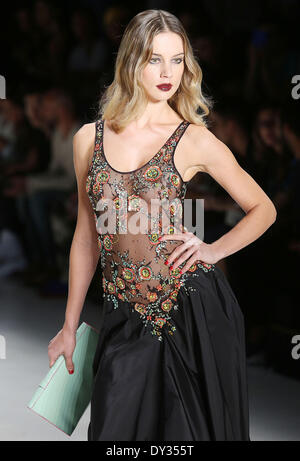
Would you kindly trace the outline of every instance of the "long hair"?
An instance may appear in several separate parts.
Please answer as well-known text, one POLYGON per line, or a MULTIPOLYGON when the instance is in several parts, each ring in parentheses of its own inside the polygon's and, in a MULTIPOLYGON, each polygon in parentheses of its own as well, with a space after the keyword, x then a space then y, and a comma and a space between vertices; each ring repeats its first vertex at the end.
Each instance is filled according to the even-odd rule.
POLYGON ((203 76, 202 71, 193 52, 192 47, 183 26, 178 18, 169 12, 158 9, 149 9, 139 13, 130 20, 126 27, 119 46, 115 64, 114 80, 105 90, 100 98, 98 116, 108 119, 113 130, 117 133, 123 130, 129 122, 141 116, 147 104, 147 95, 141 83, 141 77, 143 69, 151 58, 153 49, 153 37, 162 32, 174 32, 182 38, 185 56, 184 70, 179 88, 176 92, 168 101, 169 106, 184 119, 197 125, 208 126, 204 117, 208 115, 213 104, 212 99, 204 95, 201 89, 201 84, 203 76))

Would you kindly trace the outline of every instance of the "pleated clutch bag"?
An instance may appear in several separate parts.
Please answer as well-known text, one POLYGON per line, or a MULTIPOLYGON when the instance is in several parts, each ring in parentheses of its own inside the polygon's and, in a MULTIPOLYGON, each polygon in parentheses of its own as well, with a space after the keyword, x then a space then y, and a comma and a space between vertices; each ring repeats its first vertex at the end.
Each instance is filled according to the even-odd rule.
POLYGON ((83 322, 77 330, 76 335, 76 344, 73 355, 74 370, 74 374, 69 374, 65 365, 65 360, 63 354, 58 358, 40 384, 27 406, 49 422, 70 436, 76 427, 80 419, 87 407, 91 399, 93 383, 93 371, 92 366, 99 335, 98 331, 89 325, 83 322))

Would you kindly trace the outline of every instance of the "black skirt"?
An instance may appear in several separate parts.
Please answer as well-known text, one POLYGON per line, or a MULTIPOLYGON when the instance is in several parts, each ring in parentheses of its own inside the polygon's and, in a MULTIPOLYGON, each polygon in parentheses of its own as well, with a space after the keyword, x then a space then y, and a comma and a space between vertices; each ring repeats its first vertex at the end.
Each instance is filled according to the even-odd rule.
POLYGON ((219 267, 215 265, 215 270, 207 272, 199 269, 199 277, 189 278, 178 292, 178 310, 172 310, 172 319, 176 329, 173 335, 165 334, 162 342, 153 336, 143 324, 138 313, 132 309, 131 303, 120 301, 115 309, 112 301, 104 300, 104 319, 93 364, 94 385, 91 403, 91 418, 88 430, 88 441, 250 441, 244 319, 242 311, 226 277, 219 267))

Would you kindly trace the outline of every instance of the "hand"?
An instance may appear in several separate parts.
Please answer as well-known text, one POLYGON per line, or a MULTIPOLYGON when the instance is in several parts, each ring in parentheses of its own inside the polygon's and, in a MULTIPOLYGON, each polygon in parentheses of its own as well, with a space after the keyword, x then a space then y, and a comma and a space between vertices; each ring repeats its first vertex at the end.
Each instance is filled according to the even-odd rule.
POLYGON ((73 354, 76 344, 76 332, 63 327, 54 338, 49 342, 48 349, 49 365, 50 369, 56 361, 59 356, 63 354, 65 359, 66 368, 67 368, 70 374, 72 374, 74 370, 74 365, 72 359, 73 354))
MULTIPOLYGON (((214 247, 210 244, 205 243, 192 233, 186 231, 182 233, 168 234, 163 235, 159 240, 161 242, 167 240, 182 240, 184 243, 176 248, 171 254, 168 259, 168 263, 172 265, 172 270, 176 269, 180 264, 187 260, 186 265, 181 269, 181 273, 186 272, 196 261, 200 261, 209 264, 214 264, 218 262, 219 258, 214 247), (173 261, 175 261, 173 265, 173 261)), ((186 229, 182 225, 181 224, 182 230, 186 229)))

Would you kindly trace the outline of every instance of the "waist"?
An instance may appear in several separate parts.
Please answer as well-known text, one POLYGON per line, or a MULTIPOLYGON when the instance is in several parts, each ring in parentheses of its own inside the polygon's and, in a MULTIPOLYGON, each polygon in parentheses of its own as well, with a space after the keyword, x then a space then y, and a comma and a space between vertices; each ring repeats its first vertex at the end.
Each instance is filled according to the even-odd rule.
POLYGON ((185 266, 186 262, 182 263, 182 265, 172 270, 166 265, 162 263, 154 263, 154 260, 150 263, 138 266, 133 263, 126 265, 123 260, 123 265, 111 261, 111 264, 104 266, 102 272, 102 284, 104 295, 111 295, 125 302, 140 302, 144 304, 154 303, 158 300, 168 299, 166 298, 176 299, 177 293, 180 288, 189 277, 196 277, 202 272, 209 272, 214 270, 215 266, 204 262, 198 261, 191 265, 185 272, 181 273, 181 266, 185 266))
MULTIPOLYGON (((152 334, 157 335, 158 339, 162 339, 162 329, 166 327, 169 334, 173 334, 175 327, 172 323, 172 317, 171 312, 178 309, 177 298, 180 290, 183 286, 187 292, 188 285, 188 280, 202 276, 203 278, 203 272, 209 272, 214 270, 214 265, 208 265, 202 262, 197 262, 190 267, 187 271, 182 274, 175 271, 167 277, 162 277, 161 274, 151 274, 151 267, 145 266, 136 271, 129 267, 122 267, 117 270, 113 267, 103 273, 102 279, 104 296, 104 300, 108 302, 109 310, 110 314, 124 303, 125 312, 129 313, 130 311, 139 315, 145 326, 150 326, 152 334), (130 307, 129 311, 126 307, 130 307)), ((192 291, 198 290, 191 285, 192 291)))

